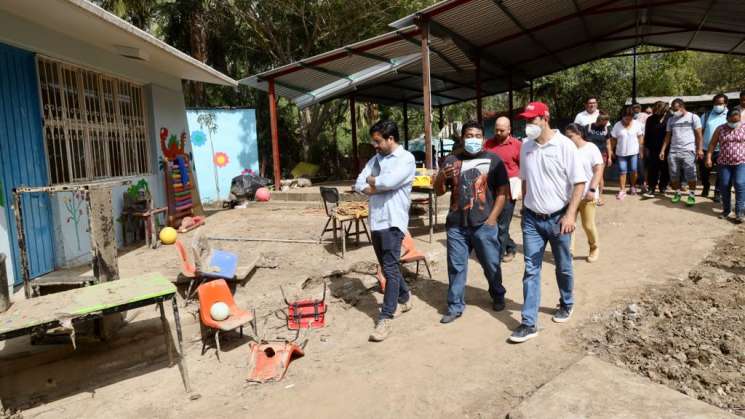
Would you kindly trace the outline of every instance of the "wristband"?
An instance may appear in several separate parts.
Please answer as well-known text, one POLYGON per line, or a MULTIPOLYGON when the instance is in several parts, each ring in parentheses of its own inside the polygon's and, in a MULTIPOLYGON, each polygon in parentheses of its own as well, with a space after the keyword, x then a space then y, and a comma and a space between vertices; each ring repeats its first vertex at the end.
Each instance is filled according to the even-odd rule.
POLYGON ((596 191, 596 189, 594 188, 589 188, 589 192, 595 193, 596 191))

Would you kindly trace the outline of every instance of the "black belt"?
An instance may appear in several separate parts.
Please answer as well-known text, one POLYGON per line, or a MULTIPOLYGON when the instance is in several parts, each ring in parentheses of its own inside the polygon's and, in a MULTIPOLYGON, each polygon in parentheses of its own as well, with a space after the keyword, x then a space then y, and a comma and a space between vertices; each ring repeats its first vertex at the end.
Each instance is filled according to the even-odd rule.
POLYGON ((543 220, 547 220, 554 217, 558 215, 561 215, 565 213, 567 209, 567 207, 566 206, 561 209, 551 214, 544 214, 538 213, 526 207, 525 209, 537 218, 543 220))

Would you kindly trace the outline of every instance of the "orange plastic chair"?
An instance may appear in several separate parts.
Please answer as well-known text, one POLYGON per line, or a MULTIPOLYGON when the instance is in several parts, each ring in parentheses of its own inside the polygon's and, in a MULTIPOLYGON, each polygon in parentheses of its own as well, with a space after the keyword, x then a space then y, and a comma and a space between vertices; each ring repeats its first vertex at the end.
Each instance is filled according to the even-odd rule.
POLYGON ((197 276, 196 266, 190 263, 187 252, 184 246, 178 239, 175 243, 176 248, 182 263, 182 272, 185 277, 193 278, 197 276))
MULTIPOLYGON (((416 263, 416 278, 419 274, 420 262, 424 263, 428 273, 429 279, 433 279, 431 273, 426 256, 420 252, 415 247, 415 243, 411 235, 407 233, 402 242, 402 254, 399 260, 400 265, 411 263, 416 263)), ((386 279, 382 273, 381 269, 379 266, 376 275, 379 282, 381 291, 385 291, 386 279)))
MULTIPOLYGON (((200 305, 199 312, 202 325, 214 333, 218 362, 219 358, 220 349, 219 335, 221 331, 231 331, 239 328, 241 338, 243 335, 243 326, 251 322, 254 335, 256 337, 256 320, 255 311, 246 311, 241 309, 236 305, 232 294, 225 280, 219 279, 200 285, 197 290, 200 305), (212 318, 209 311, 214 303, 223 302, 228 306, 230 314, 226 320, 221 321, 217 321, 212 318)), ((202 355, 204 354, 208 336, 202 336, 202 355)))

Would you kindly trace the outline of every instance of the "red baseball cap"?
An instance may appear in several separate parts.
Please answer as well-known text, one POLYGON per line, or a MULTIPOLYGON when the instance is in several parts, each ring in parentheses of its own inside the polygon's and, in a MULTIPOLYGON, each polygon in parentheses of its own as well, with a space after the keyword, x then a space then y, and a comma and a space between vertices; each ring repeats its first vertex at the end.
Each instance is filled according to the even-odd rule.
POLYGON ((530 120, 537 117, 544 117, 549 115, 549 109, 547 105, 541 102, 531 102, 525 107, 523 112, 518 115, 518 118, 521 119, 530 120))

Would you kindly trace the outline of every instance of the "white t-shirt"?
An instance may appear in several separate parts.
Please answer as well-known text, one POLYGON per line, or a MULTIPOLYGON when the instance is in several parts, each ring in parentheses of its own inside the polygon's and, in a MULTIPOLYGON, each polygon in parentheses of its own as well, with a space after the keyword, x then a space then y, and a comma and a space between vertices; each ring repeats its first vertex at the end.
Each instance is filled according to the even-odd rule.
POLYGON ((640 150, 639 145, 639 137, 644 136, 644 126, 634 119, 632 121, 629 127, 624 126, 622 121, 617 122, 612 129, 611 136, 617 140, 616 150, 615 151, 617 156, 629 156, 638 155, 640 150))
POLYGON ((527 183, 527 192, 523 199, 524 205, 534 212, 541 214, 551 214, 560 210, 570 203, 573 188, 575 184, 589 181, 581 167, 578 150, 572 141, 563 135, 557 130, 554 135, 547 143, 542 145, 533 140, 526 140, 522 145, 520 157, 520 178, 527 183))
MULTIPOLYGON (((578 155, 580 162, 582 171, 586 177, 587 181, 583 195, 584 198, 589 191, 591 181, 594 174, 594 168, 598 165, 604 165, 602 156, 598 148, 595 144, 588 142, 580 148, 578 148, 578 155)), ((598 198, 596 194, 596 199, 598 198)))
POLYGON ((583 127, 596 122, 599 115, 599 109, 592 113, 589 113, 585 110, 576 115, 574 122, 576 124, 578 124, 583 127))

